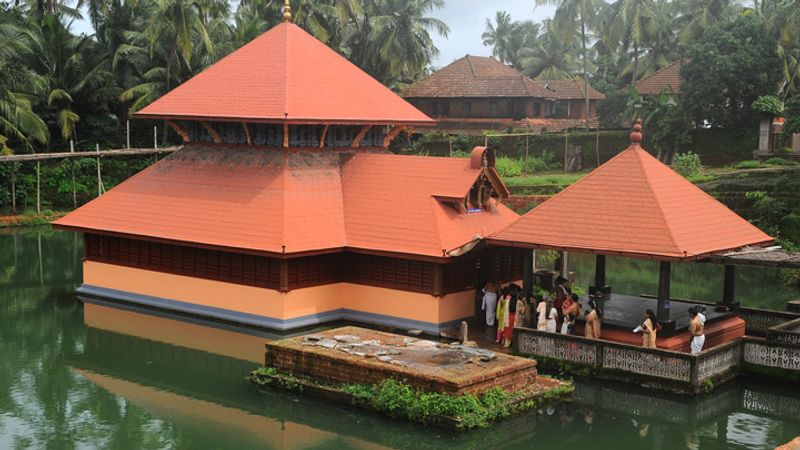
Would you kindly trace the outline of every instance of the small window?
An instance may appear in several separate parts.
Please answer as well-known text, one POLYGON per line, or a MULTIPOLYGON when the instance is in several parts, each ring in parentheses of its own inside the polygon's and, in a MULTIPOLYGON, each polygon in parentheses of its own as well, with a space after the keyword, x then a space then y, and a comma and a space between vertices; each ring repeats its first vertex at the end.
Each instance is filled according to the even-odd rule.
POLYGON ((559 100, 554 104, 553 111, 553 116, 562 117, 566 117, 570 115, 570 104, 569 100, 559 100))
POLYGON ((533 117, 540 117, 541 115, 541 103, 537 102, 534 102, 533 105, 533 117))
POLYGON ((450 113, 450 106, 449 102, 445 101, 441 103, 441 112, 442 116, 448 116, 450 113))
POLYGON ((495 101, 490 101, 489 105, 490 113, 492 116, 496 116, 497 114, 497 102, 495 101))
POLYGON ((471 114, 471 102, 464 102, 463 107, 463 112, 465 116, 469 117, 471 114))
POLYGON ((439 112, 439 106, 438 102, 432 102, 432 115, 434 116, 438 116, 439 112))

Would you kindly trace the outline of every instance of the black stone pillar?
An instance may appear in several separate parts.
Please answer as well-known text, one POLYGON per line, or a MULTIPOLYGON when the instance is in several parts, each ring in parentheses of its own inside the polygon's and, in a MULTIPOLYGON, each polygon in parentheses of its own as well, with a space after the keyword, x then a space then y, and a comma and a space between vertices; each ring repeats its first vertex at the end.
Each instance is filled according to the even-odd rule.
POLYGON ((723 294, 723 304, 729 305, 733 305, 735 302, 735 266, 731 265, 725 265, 724 279, 723 294))
POLYGON ((603 288, 606 284, 606 255, 596 255, 595 274, 595 288, 603 288))
POLYGON ((671 319, 670 315, 671 305, 670 289, 671 273, 671 263, 666 261, 660 261, 660 268, 656 316, 664 331, 672 331, 675 327, 675 323, 671 319))
POLYGON ((523 291, 524 291, 526 300, 529 302, 532 296, 533 282, 533 252, 530 250, 524 250, 523 257, 523 291))

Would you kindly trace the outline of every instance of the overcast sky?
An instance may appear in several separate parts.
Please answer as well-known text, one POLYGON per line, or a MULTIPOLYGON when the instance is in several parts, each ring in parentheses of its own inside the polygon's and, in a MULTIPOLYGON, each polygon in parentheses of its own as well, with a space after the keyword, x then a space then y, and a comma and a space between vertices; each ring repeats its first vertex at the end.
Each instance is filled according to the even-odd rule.
POLYGON ((554 8, 550 7, 538 7, 534 10, 535 0, 446 0, 445 7, 435 12, 434 16, 444 21, 451 28, 447 39, 433 34, 435 44, 440 51, 440 56, 432 63, 435 67, 440 68, 467 54, 482 56, 487 56, 491 55, 491 49, 483 46, 481 35, 485 30, 485 23, 487 18, 494 20, 495 15, 498 10, 505 10, 510 14, 513 20, 530 20, 539 21, 552 15, 554 8))
MULTIPOLYGON (((432 34, 435 44, 440 51, 440 56, 432 62, 435 67, 440 68, 467 54, 482 56, 487 56, 491 54, 491 50, 483 46, 481 35, 485 29, 486 18, 494 18, 497 10, 504 10, 511 14, 512 20, 532 20, 539 21, 552 15, 554 7, 538 7, 534 10, 535 0, 446 0, 443 8, 436 11, 431 15, 444 21, 450 28, 450 32, 447 38, 432 34)), ((78 32, 93 33, 91 26, 87 20, 74 22, 73 31, 78 32)))

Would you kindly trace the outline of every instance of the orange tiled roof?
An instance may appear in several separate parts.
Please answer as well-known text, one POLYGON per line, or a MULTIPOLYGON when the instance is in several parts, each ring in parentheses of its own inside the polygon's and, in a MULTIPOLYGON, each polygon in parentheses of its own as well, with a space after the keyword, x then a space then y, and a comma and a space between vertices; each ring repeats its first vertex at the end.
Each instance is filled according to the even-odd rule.
MULTIPOLYGON (((554 96, 559 99, 584 99, 584 81, 581 79, 566 79, 564 80, 535 80, 536 83, 553 92, 554 96)), ((605 95, 595 89, 589 84, 589 98, 592 100, 601 100, 605 99, 605 95)))
POLYGON ((209 119, 263 122, 387 124, 433 125, 435 122, 340 55, 294 24, 284 22, 261 35, 141 110, 134 116, 143 118, 192 119, 209 119))
POLYGON ((522 97, 555 98, 553 92, 547 90, 529 78, 521 74, 514 69, 492 58, 467 55, 425 78, 409 86, 401 95, 407 98, 418 97, 522 97))
POLYGON ((328 152, 303 151, 275 152, 258 149, 191 146, 183 149, 143 171, 96 199, 57 221, 56 226, 89 231, 121 234, 225 248, 271 253, 297 253, 347 248, 439 257, 448 251, 470 242, 477 236, 486 236, 508 225, 519 216, 501 204, 495 213, 458 214, 438 197, 465 197, 481 173, 481 169, 472 169, 468 159, 405 156, 348 151, 328 152))
POLYGON ((685 61, 683 60, 678 60, 669 65, 638 81, 635 86, 637 91, 640 95, 657 95, 667 89, 671 89, 675 94, 679 94, 681 83, 680 70, 685 61))
POLYGON ((512 225, 490 237, 490 242, 535 247, 667 259, 689 259, 750 245, 771 243, 773 239, 659 161, 637 145, 633 145, 577 182, 529 212, 512 225))

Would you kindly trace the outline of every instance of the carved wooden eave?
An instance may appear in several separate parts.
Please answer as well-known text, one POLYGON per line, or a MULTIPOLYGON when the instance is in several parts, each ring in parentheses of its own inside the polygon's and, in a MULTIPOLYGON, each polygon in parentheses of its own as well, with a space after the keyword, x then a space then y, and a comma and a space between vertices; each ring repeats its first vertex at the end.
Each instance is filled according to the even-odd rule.
POLYGON ((169 126, 181 137, 184 143, 188 143, 190 141, 189 136, 186 130, 177 123, 173 121, 167 120, 166 123, 169 126))
POLYGON ((283 147, 288 149, 289 145, 289 124, 285 122, 283 130, 283 147))
POLYGON ((206 129, 210 136, 211 136, 214 143, 219 144, 222 142, 219 133, 215 130, 211 124, 205 121, 200 121, 201 125, 206 129))
POLYGON ((362 128, 354 139, 352 144, 352 148, 357 148, 359 147, 362 140, 363 140, 367 133, 372 127, 372 125, 367 125, 362 128))
POLYGON ((510 196, 510 192, 503 182, 497 170, 493 167, 487 167, 483 169, 483 173, 491 184, 496 193, 499 195, 500 199, 506 199, 510 196))

